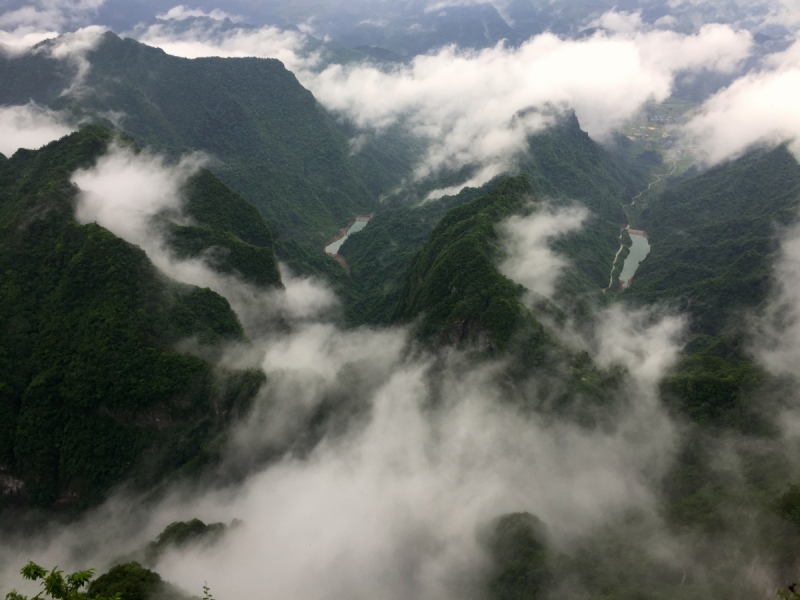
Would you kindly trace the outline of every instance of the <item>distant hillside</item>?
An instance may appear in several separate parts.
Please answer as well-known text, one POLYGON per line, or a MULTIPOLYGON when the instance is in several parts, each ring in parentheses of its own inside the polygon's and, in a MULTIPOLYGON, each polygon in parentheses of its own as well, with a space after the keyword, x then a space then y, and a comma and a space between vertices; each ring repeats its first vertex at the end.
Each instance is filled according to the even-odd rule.
POLYGON ((76 119, 85 116, 107 123, 113 119, 141 145, 174 154, 190 150, 203 150, 216 158, 210 168, 223 182, 259 209, 270 222, 277 238, 298 240, 307 251, 316 250, 355 214, 372 212, 381 189, 396 181, 397 173, 408 167, 408 158, 385 144, 373 147, 370 152, 352 156, 346 135, 314 98, 278 60, 251 58, 204 58, 191 60, 168 55, 163 51, 107 32, 87 55, 91 68, 79 93, 62 95, 76 76, 73 64, 49 58, 44 51, 13 58, 0 56, 0 104, 23 104, 32 99, 51 108, 68 110, 76 119))
POLYGON ((662 382, 662 396, 671 408, 704 427, 734 428, 749 434, 770 434, 757 389, 776 385, 747 352, 747 328, 742 327, 746 311, 757 311, 770 293, 772 272, 779 245, 779 228, 795 221, 800 200, 800 167, 786 146, 767 151, 760 150, 702 173, 690 175, 652 199, 642 213, 643 227, 649 234, 652 249, 637 271, 630 288, 622 297, 636 304, 660 304, 679 309, 690 316, 690 337, 683 359, 662 382))
POLYGON ((415 254, 423 248, 435 226, 450 209, 483 195, 495 187, 502 180, 498 178, 478 188, 466 188, 456 195, 417 205, 399 200, 390 201, 380 206, 366 229, 348 238, 340 250, 350 264, 353 291, 347 306, 349 319, 355 323, 389 323, 394 306, 399 300, 405 279, 415 254))
MULTIPOLYGON (((79 225, 74 219, 76 188, 69 180, 73 170, 89 167, 104 153, 113 133, 92 125, 36 151, 21 150, 0 165, 0 331, 0 474, 0 486, 20 480, 26 491, 16 499, 49 506, 84 506, 99 501, 110 486, 132 476, 141 483, 152 483, 195 459, 230 419, 243 410, 264 379, 262 373, 215 370, 208 362, 174 351, 175 342, 191 336, 203 343, 244 339, 241 325, 225 299, 210 290, 171 282, 153 266, 143 251, 95 224, 79 225)), ((189 208, 198 223, 186 237, 198 252, 206 242, 223 238, 248 258, 243 266, 232 251, 229 267, 246 272, 255 280, 280 285, 267 229, 256 213, 206 171, 189 182, 189 208), (204 219, 206 205, 211 202, 219 216, 214 224, 204 219)))
POLYGON ((651 252, 638 270, 629 294, 633 298, 647 302, 672 301, 689 310, 694 318, 693 327, 696 332, 714 336, 723 330, 732 311, 758 305, 766 297, 774 255, 778 247, 776 226, 795 221, 800 200, 800 166, 785 146, 769 151, 758 151, 733 162, 724 164, 669 188, 642 212, 643 226, 650 236, 651 252))

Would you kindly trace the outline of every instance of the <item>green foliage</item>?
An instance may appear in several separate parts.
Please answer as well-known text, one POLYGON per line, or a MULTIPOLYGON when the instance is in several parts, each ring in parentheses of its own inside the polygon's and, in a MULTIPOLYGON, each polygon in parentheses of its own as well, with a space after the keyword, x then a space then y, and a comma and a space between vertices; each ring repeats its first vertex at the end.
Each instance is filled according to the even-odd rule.
MULTIPOLYGON (((54 600, 87 600, 91 598, 95 600, 121 600, 121 595, 117 593, 109 596, 89 595, 80 592, 93 578, 95 570, 91 569, 70 574, 65 577, 63 571, 59 571, 57 567, 49 571, 30 561, 27 565, 21 569, 20 574, 26 579, 32 581, 41 581, 42 590, 31 600, 37 600, 42 597, 54 600)), ((6 596, 6 600, 28 600, 28 598, 13 590, 6 596)))
POLYGON ((778 499, 775 504, 775 509, 781 516, 800 530, 800 485, 794 484, 790 484, 787 489, 778 499))
MULTIPOLYGON (((86 118, 102 121, 109 112, 125 113, 124 128, 143 146, 175 155, 190 150, 202 150, 215 158, 210 168, 224 183, 251 203, 273 224, 276 239, 295 239, 307 250, 320 252, 322 244, 355 214, 370 213, 379 194, 408 170, 410 159, 401 145, 379 140, 370 144, 370 151, 353 155, 347 139, 339 126, 278 60, 251 58, 202 58, 190 61, 108 32, 86 56, 92 65, 85 82, 95 93, 83 96, 61 96, 74 74, 69 62, 49 59, 44 51, 13 58, 0 57, 0 104, 24 104, 31 99, 55 109, 68 111, 75 119, 86 118)), ((240 232, 233 232, 246 242, 254 242, 240 232)))
POLYGON ((134 473, 143 482, 152 481, 195 458, 204 446, 241 407, 241 395, 253 394, 264 375, 216 371, 200 358, 177 353, 174 344, 190 336, 203 343, 243 339, 242 328, 226 300, 209 290, 167 282, 142 251, 95 224, 79 225, 73 219, 76 189, 68 180, 73 169, 90 166, 104 151, 112 135, 102 128, 89 127, 36 151, 19 152, 0 166, 0 415, 0 462, 24 481, 28 495, 36 503, 84 506, 99 501, 109 487, 134 473))
POLYGON ((491 529, 483 543, 492 561, 488 581, 489 596, 494 600, 533 600, 546 597, 553 582, 552 561, 548 551, 546 535, 544 524, 535 516, 525 512, 505 515, 499 518, 491 525, 491 529))
POLYGON ((514 335, 524 338, 524 345, 540 351, 549 341, 540 324, 530 316, 519 300, 523 288, 498 272, 496 266, 497 254, 495 225, 502 219, 520 210, 533 196, 533 191, 525 176, 506 180, 487 194, 449 211, 434 228, 424 248, 415 257, 394 314, 400 321, 410 321, 422 314, 419 331, 423 339, 454 344, 470 341, 484 343, 496 350, 505 350, 514 335))
POLYGON ((800 593, 797 589, 797 584, 792 584, 787 588, 781 589, 777 592, 777 596, 782 600, 800 600, 800 593))
POLYGON ((541 134, 529 138, 529 149, 521 160, 519 170, 527 175, 540 196, 567 197, 579 200, 604 221, 616 224, 625 222, 625 215, 621 207, 640 191, 644 174, 626 165, 622 161, 590 139, 587 133, 582 130, 575 115, 571 114, 561 124, 551 127, 541 134))
POLYGON ((183 259, 202 258, 217 272, 236 275, 245 281, 264 287, 281 285, 280 275, 274 254, 272 235, 266 222, 255 207, 249 204, 240 196, 229 189, 209 171, 203 169, 188 181, 183 192, 186 198, 184 211, 194 221, 194 225, 179 225, 166 219, 167 240, 177 257, 183 259))
POLYGON ((189 600, 190 596, 171 584, 164 581, 159 574, 144 568, 138 562, 131 562, 114 567, 91 583, 87 592, 88 597, 105 597, 118 596, 125 600, 189 600))
POLYGON ((146 562, 153 565, 162 553, 170 549, 179 548, 198 543, 212 544, 219 540, 228 528, 222 523, 205 524, 197 518, 190 521, 170 523, 164 530, 153 542, 149 543, 144 552, 146 562))
POLYGON ((443 198, 416 206, 404 200, 397 199, 380 207, 364 230, 348 238, 340 249, 340 254, 344 255, 351 267, 351 281, 354 289, 346 306, 349 321, 354 324, 370 323, 375 324, 389 322, 393 308, 399 299, 404 279, 415 254, 422 249, 435 226, 450 209, 459 206, 487 193, 500 182, 498 178, 478 188, 466 188, 457 195, 443 198))
POLYGON ((693 332, 714 336, 723 332, 738 311, 756 306, 765 299, 769 289, 769 277, 777 246, 776 227, 795 221, 797 207, 800 202, 800 166, 784 145, 776 149, 752 153, 736 161, 719 166, 670 188, 652 202, 642 215, 652 246, 650 253, 638 270, 629 295, 640 302, 670 301, 693 314, 693 332))
POLYGON ((755 434, 763 427, 761 418, 748 403, 753 401, 755 388, 764 381, 765 375, 761 369, 749 361, 734 361, 707 354, 697 354, 684 357, 679 364, 660 384, 662 396, 672 408, 704 427, 733 428, 755 434))
POLYGON ((184 259, 201 258, 217 272, 234 275, 245 281, 264 287, 280 285, 280 275, 272 247, 257 247, 246 243, 230 233, 215 231, 211 228, 194 226, 180 226, 170 223, 167 236, 168 241, 177 258, 184 259))
MULTIPOLYGON (((142 567, 139 563, 133 562, 116 566, 92 582, 95 573, 94 569, 76 572, 66 576, 56 568, 49 571, 30 561, 21 571, 23 578, 33 581, 41 581, 42 591, 31 599, 49 598, 53 600, 191 600, 190 596, 171 584, 166 582, 156 573, 142 567), (88 584, 88 589, 83 590, 88 584)), ((25 596, 13 590, 6 595, 6 600, 30 600, 25 596)), ((208 588, 204 586, 205 597, 210 598, 208 588)))

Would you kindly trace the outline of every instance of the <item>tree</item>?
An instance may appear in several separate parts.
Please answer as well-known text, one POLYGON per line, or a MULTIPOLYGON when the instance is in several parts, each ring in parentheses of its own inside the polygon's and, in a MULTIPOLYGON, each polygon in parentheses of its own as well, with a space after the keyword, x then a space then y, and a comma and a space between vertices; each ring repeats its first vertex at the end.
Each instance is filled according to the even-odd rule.
MULTIPOLYGON (((53 600, 88 600, 90 597, 80 591, 89 583, 95 574, 95 569, 90 569, 76 572, 66 576, 56 567, 49 571, 30 561, 20 572, 23 578, 33 581, 40 580, 43 589, 30 600, 39 600, 43 598, 49 598, 53 600)), ((29 600, 27 597, 13 590, 6 595, 6 600, 29 600)), ((121 594, 118 593, 108 598, 98 596, 92 597, 92 600, 121 600, 121 594)))

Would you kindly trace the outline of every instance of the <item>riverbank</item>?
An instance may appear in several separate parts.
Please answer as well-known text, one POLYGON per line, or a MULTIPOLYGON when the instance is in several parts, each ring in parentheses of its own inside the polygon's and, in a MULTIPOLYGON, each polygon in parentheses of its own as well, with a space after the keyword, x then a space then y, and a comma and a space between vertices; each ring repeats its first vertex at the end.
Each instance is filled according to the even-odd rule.
POLYGON ((367 223, 371 219, 371 215, 356 215, 348 224, 341 228, 338 234, 329 240, 324 244, 323 249, 326 253, 334 257, 338 252, 328 252, 328 247, 337 242, 346 238, 349 232, 350 228, 358 222, 362 222, 367 223))
POLYGON ((331 239, 324 245, 323 250, 336 261, 350 274, 350 267, 344 256, 339 253, 339 249, 349 235, 362 230, 371 219, 371 215, 356 215, 348 224, 340 229, 339 233, 331 239))

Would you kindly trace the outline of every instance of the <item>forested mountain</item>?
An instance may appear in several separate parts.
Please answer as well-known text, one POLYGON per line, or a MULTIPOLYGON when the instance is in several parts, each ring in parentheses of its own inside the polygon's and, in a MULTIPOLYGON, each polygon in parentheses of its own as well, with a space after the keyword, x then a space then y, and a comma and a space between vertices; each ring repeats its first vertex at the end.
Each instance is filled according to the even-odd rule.
POLYGON ((758 314, 774 285, 774 268, 782 229, 797 220, 797 210, 800 205, 800 166, 784 145, 771 150, 756 150, 735 161, 720 165, 705 172, 690 174, 650 201, 641 214, 642 226, 650 237, 651 251, 638 269, 632 287, 623 296, 638 306, 660 304, 680 310, 689 316, 690 340, 683 360, 661 384, 665 401, 678 412, 705 427, 730 428, 751 433, 765 433, 766 424, 760 399, 755 390, 776 383, 754 362, 748 347, 747 315, 758 314))
POLYGON ((520 303, 522 288, 498 272, 496 266, 496 248, 498 236, 495 227, 502 219, 520 211, 533 194, 533 189, 524 175, 504 181, 487 194, 449 211, 432 231, 424 248, 414 257, 395 314, 400 321, 408 321, 424 313, 420 329, 423 338, 436 337, 454 346, 468 341, 489 345, 497 349, 505 349, 513 336, 531 337, 525 344, 540 345, 547 342, 541 327, 520 303))
POLYGON ((778 247, 778 228, 796 220, 800 196, 800 166, 784 145, 769 151, 755 151, 734 162, 724 164, 674 185, 650 203, 642 213, 642 226, 651 238, 652 250, 638 272, 629 295, 646 302, 675 301, 692 313, 695 332, 715 336, 723 331, 735 310, 755 307, 766 298, 773 260, 778 247))
MULTIPOLYGON (((647 171, 640 166, 629 164, 589 138, 574 115, 569 115, 557 124, 529 138, 526 151, 519 155, 515 172, 525 175, 539 198, 554 206, 582 205, 589 209, 591 215, 583 228, 554 240, 553 247, 572 261, 572 267, 559 284, 559 297, 571 304, 585 294, 601 302, 599 290, 607 285, 612 263, 619 244, 619 228, 627 220, 622 207, 646 185, 647 171)), ((353 323, 388 323, 392 308, 398 301, 403 279, 415 253, 420 251, 439 220, 451 209, 492 190, 503 178, 499 177, 478 188, 468 188, 456 195, 421 203, 405 197, 392 198, 380 205, 366 229, 346 241, 340 250, 351 266, 352 290, 347 305, 353 323)))
MULTIPOLYGON (((264 379, 261 373, 217 369, 204 360, 175 351, 174 344, 191 336, 203 344, 245 339, 241 325, 226 300, 212 291, 170 281, 154 267, 143 251, 94 223, 79 225, 74 218, 77 189, 69 180, 75 169, 90 167, 105 152, 114 134, 93 125, 36 151, 22 150, 0 164, 0 347, 0 463, 6 488, 24 484, 14 495, 4 488, 3 497, 49 506, 85 506, 99 501, 110 486, 130 478, 151 485, 194 459, 231 418, 243 410, 264 379)), ((194 226, 173 226, 173 244, 187 255, 196 255, 213 245, 231 250, 219 270, 240 272, 256 284, 281 285, 267 227, 256 211, 204 170, 188 182, 186 211, 196 219, 194 226)))
POLYGON ((314 252, 355 214, 368 214, 374 209, 378 194, 407 168, 408 157, 378 148, 353 156, 347 139, 341 129, 315 99, 279 61, 272 59, 242 58, 204 58, 191 60, 168 55, 163 51, 107 32, 85 56, 90 67, 82 80, 72 62, 50 58, 45 41, 39 52, 10 57, 0 53, 0 104, 24 104, 31 100, 54 109, 67 111, 76 122, 85 117, 110 125, 108 119, 114 120, 142 146, 174 155, 191 150, 207 151, 215 160, 209 168, 228 186, 258 208, 270 223, 276 238, 297 240, 303 249, 314 252), (62 94, 75 83, 74 93, 62 94))
POLYGON ((622 207, 630 203, 630 199, 645 187, 649 174, 644 166, 631 164, 594 141, 581 128, 576 116, 572 113, 560 123, 529 139, 528 151, 519 158, 519 171, 528 176, 535 190, 540 196, 551 199, 556 203, 578 203, 587 207, 592 214, 582 230, 568 234, 555 242, 553 246, 572 259, 576 269, 573 281, 565 291, 569 295, 606 286, 614 254, 618 246, 619 226, 627 221, 622 207))

